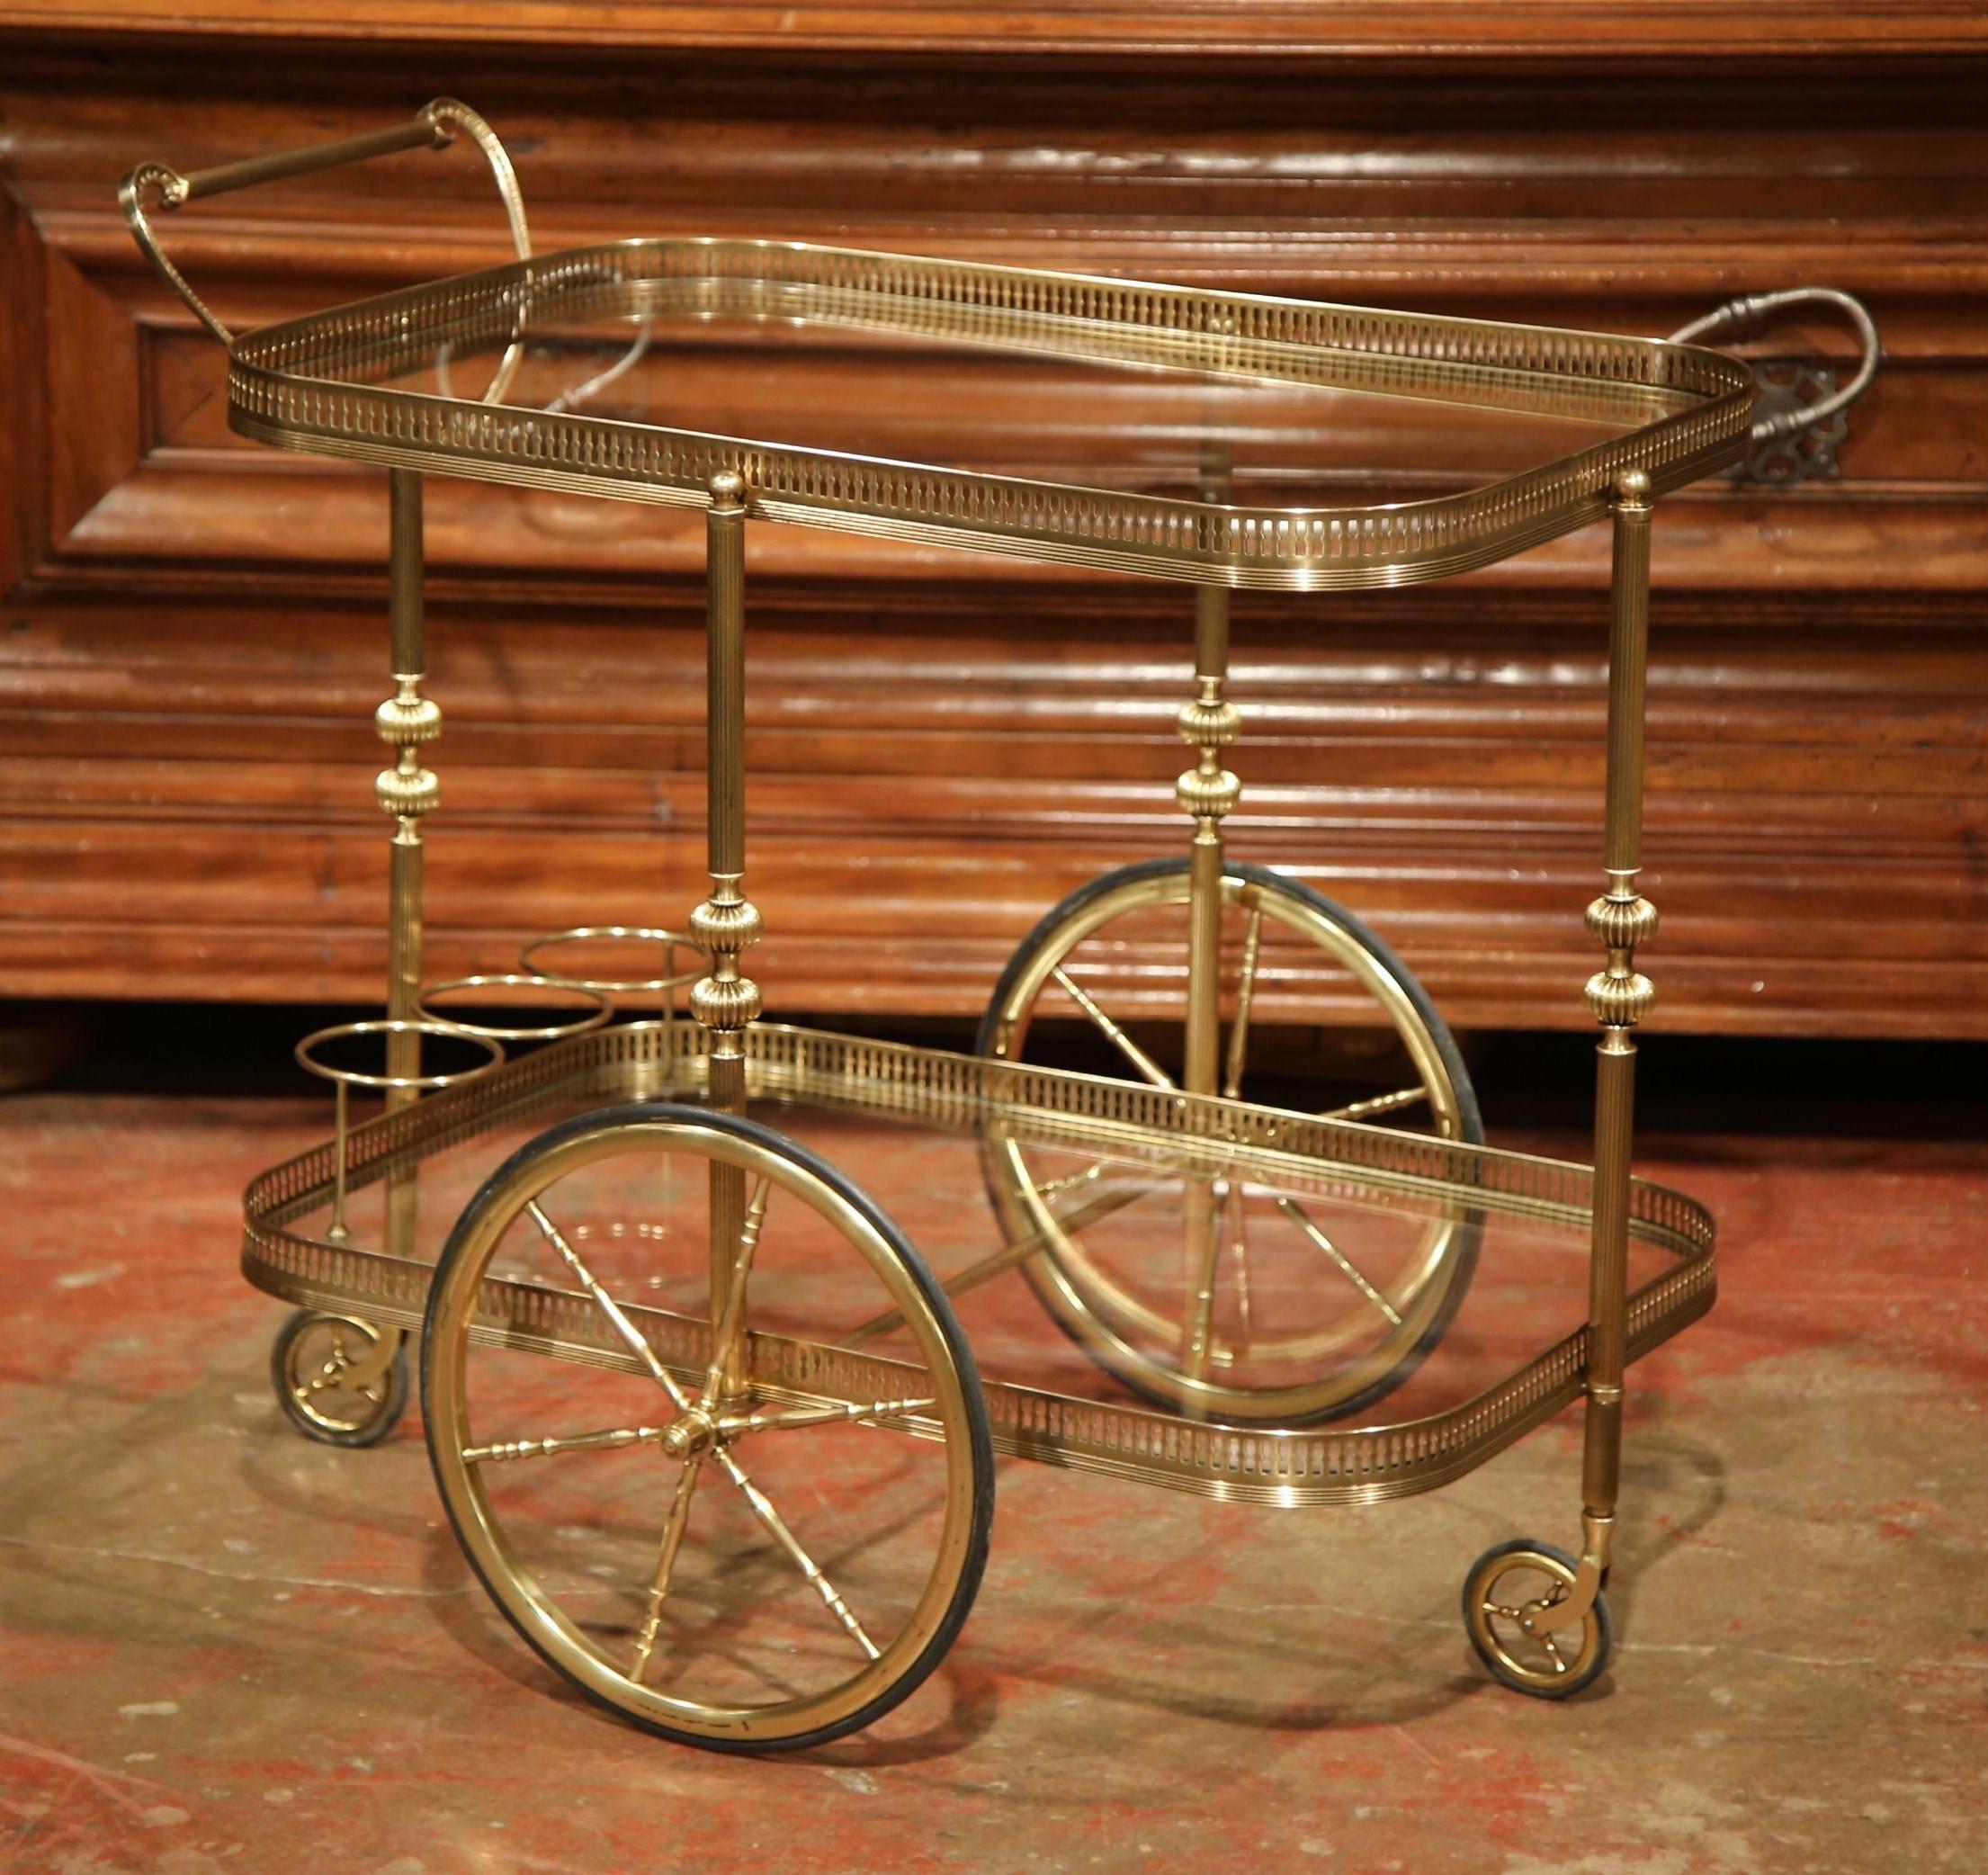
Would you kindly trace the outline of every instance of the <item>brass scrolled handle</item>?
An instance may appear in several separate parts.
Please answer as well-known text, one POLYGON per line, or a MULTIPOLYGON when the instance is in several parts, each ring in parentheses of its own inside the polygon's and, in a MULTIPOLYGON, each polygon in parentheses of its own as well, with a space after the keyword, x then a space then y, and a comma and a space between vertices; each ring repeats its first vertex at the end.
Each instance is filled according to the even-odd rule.
POLYGON ((203 301, 159 245, 150 222, 147 197, 153 196, 155 211, 171 211, 193 200, 416 148, 443 148, 452 143, 459 131, 470 137, 489 162, 519 259, 530 258, 531 246, 521 189, 506 150, 488 122, 465 104, 446 97, 433 100, 407 123, 336 141, 239 161, 184 175, 156 161, 139 165, 120 184, 119 202, 137 244, 162 276, 224 345, 232 346, 233 335, 203 301))
POLYGON ((1785 438, 1828 420, 1863 395, 1876 377, 1881 356, 1881 338, 1868 310, 1855 296, 1836 288, 1807 287, 1736 297, 1670 335, 1671 342, 1700 342, 1715 335, 1750 331, 1793 306, 1822 304, 1842 313, 1858 332, 1862 350, 1858 367, 1849 382, 1817 402, 1754 423, 1750 435, 1755 444, 1785 438))

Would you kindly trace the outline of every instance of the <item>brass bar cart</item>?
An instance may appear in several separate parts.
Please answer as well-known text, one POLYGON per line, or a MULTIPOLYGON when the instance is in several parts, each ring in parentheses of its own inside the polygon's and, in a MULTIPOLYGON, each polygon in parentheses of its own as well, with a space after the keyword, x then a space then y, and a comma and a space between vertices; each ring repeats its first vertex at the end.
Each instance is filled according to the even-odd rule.
MULTIPOLYGON (((1603 1672, 1626 1368, 1711 1305, 1714 1223, 1698 1203, 1631 1174, 1635 1034, 1653 993, 1637 962, 1658 916, 1639 888, 1650 525, 1657 498, 1739 462, 1755 441, 1751 372, 1701 346, 791 244, 644 238, 534 257, 515 173, 487 123, 444 99, 392 130, 189 175, 142 166, 121 197, 139 245, 228 349, 231 426, 271 446, 383 466, 391 481, 391 692, 375 722, 392 756, 375 789, 392 827, 386 1018, 307 1037, 299 1059, 339 1085, 336 1136, 248 1187, 242 1269, 299 1309, 275 1345, 277 1395, 303 1431, 349 1445, 383 1437, 409 1392, 403 1336, 418 1332, 426 1436, 442 1500, 470 1564, 518 1633, 565 1679, 641 1727, 712 1750, 762 1752, 819 1744, 873 1722, 930 1673, 965 1621, 988 1555, 996 1453, 1265 1507, 1371 1504, 1455 1479, 1579 1398, 1586 1403, 1579 1549, 1525 1539, 1491 1548, 1464 1579, 1465 1633, 1493 1676, 1524 1693, 1565 1698, 1603 1672), (1190 584, 1196 590, 1192 692, 1179 712, 1188 853, 1112 871, 1049 911, 1000 976, 971 1054, 766 1023, 746 957, 762 926, 746 887, 747 535, 780 523, 1190 584), (1604 852, 1587 926, 1606 958, 1585 989, 1598 1030, 1593 1169, 1488 1146, 1463 1057, 1426 993, 1377 936, 1302 882, 1228 854, 1240 713, 1228 694, 1231 589, 1342 591, 1443 579, 1605 520, 1613 534, 1604 852), (424 691, 423 487, 431 475, 703 511, 708 617, 708 893, 685 928, 581 925, 486 975, 423 987, 423 824, 440 795, 427 757, 443 719, 424 691), (461 137, 485 153, 510 220, 515 263, 233 336, 160 252, 150 218, 201 196, 461 137), (943 1281, 881 1205, 796 1134, 855 1117, 955 1143, 985 1195, 934 1213, 950 1268, 943 1281), (1251 1043, 1321 973, 1345 986, 1387 1042, 1369 1085, 1321 1091, 1251 1043), (921 459, 846 409, 833 447, 806 441, 810 407, 783 386, 832 381, 853 358, 869 369, 946 370, 921 459), (1473 467, 1321 503, 1306 474, 1320 435, 1357 440, 1388 412, 1473 467), (1028 417, 1043 383, 1143 399, 1140 437, 1028 417), (438 1259, 418 1246, 420 1201, 449 1197, 466 1155, 475 1177, 438 1259), (979 1370, 1049 1323, 1048 1385, 979 1370), (1585 1272, 1586 1309, 1543 1332, 1527 1297, 1585 1272), (1035 1058, 1070 1032, 1089 1037, 1098 1072, 1035 1058), (383 1114, 347 1125, 353 1088, 383 1091, 383 1114), (529 1001, 532 1020, 492 1022, 485 1000, 529 1001), (362 1071, 335 1058, 370 1041, 385 1061, 362 1071)), ((1876 335, 1846 390, 1773 429, 1826 419, 1868 381, 1876 335)), ((1775 311, 1770 295, 1721 310, 1728 324, 1775 311)))

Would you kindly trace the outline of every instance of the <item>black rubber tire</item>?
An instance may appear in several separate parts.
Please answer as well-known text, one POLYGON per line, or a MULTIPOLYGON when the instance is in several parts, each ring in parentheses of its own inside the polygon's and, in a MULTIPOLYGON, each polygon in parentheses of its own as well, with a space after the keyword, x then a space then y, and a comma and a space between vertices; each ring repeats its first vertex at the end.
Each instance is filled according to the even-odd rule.
POLYGON ((1510 1677, 1499 1661, 1481 1645, 1473 1622, 1472 1584, 1484 1566, 1500 1557, 1520 1552, 1548 1557, 1572 1572, 1578 1571, 1578 1559, 1557 1546, 1531 1539, 1517 1538, 1486 1549, 1467 1573, 1459 1596, 1464 1632, 1474 1654, 1499 1684, 1525 1696, 1555 1702, 1573 1697, 1593 1684, 1608 1665, 1613 1647, 1612 1620, 1605 1592, 1598 1592, 1593 1610, 1598 1628, 1598 1643, 1594 1658, 1581 1673, 1549 1685, 1536 1685, 1510 1677))
MULTIPOLYGON (((863 1729, 894 1709, 921 1685, 952 1646, 972 1610, 984 1572, 991 1538, 995 1479, 991 1435, 976 1363, 947 1297, 919 1253, 873 1199, 823 1159, 797 1142, 754 1120, 701 1107, 642 1101, 576 1116, 531 1140, 491 1175, 459 1218, 437 1264, 431 1295, 440 1290, 465 1238, 470 1221, 516 1170, 576 1135, 618 1124, 676 1119, 754 1141, 789 1158, 830 1186, 886 1239, 934 1313, 960 1376, 966 1404, 973 1489, 968 1550, 954 1596, 939 1626, 912 1664, 875 1698, 850 1716, 806 1734, 771 1742, 712 1738, 632 1715, 567 1673, 520 1625, 478 1562, 437 1476, 438 1493, 462 1554, 495 1604, 533 1652, 566 1683, 630 1727, 702 1750, 731 1755, 773 1755, 820 1746, 863 1729)), ((422 1333, 422 1404, 428 1427, 443 1422, 432 1409, 430 1349, 435 1325, 432 1300, 422 1333)), ((428 1446, 432 1470, 437 1465, 432 1431, 428 1446)))
MULTIPOLYGON (((1355 915, 1313 888, 1262 866, 1225 860, 1222 875, 1286 893, 1309 904, 1321 917, 1336 925, 1398 979, 1430 1034, 1457 1095, 1460 1136, 1470 1144, 1482 1144, 1484 1136, 1481 1115, 1466 1066, 1452 1036, 1427 992, 1387 943, 1355 915)), ((976 1032, 975 1053, 990 1054, 997 1010, 1031 955, 1042 947, 1052 933, 1097 898, 1130 884, 1164 875, 1187 876, 1192 863, 1183 856, 1134 863, 1101 875, 1061 901, 1039 920, 1011 955, 976 1032)))
POLYGON ((271 1383, 280 1408, 293 1429, 317 1442, 348 1449, 364 1449, 379 1444, 390 1435, 403 1415, 410 1392, 409 1368, 405 1342, 396 1352, 388 1372, 387 1394, 377 1413, 363 1424, 343 1431, 318 1424, 303 1414, 290 1390, 289 1357, 291 1347, 312 1324, 339 1312, 301 1308, 290 1314, 273 1340, 270 1359, 271 1383))
MULTIPOLYGON (((1463 1054, 1429 995, 1389 946, 1358 918, 1317 890, 1265 866, 1225 860, 1222 875, 1287 893, 1337 926, 1397 979, 1429 1034, 1456 1095, 1459 1139, 1482 1145, 1486 1138, 1481 1113, 1463 1054)), ((1071 893, 1044 914, 1016 949, 997 984, 975 1036, 975 1054, 990 1057, 998 1012, 1030 959, 1061 927, 1097 898, 1130 884, 1159 876, 1187 876, 1192 863, 1184 856, 1139 862, 1105 873, 1071 893)), ((1458 1226, 1457 1276, 1425 1332, 1397 1366, 1367 1388, 1321 1413, 1291 1418, 1290 1425, 1327 1424, 1364 1412, 1406 1382, 1446 1333, 1471 1285, 1482 1237, 1482 1213, 1472 1209, 1458 1226)), ((1137 1397, 1173 1410, 1167 1396, 1113 1367, 1114 1377, 1137 1397)), ((1061 1331, 1095 1359, 1095 1350, 1052 1309, 1047 1311, 1061 1331)), ((998 1209, 991 1170, 984 1171, 990 1202, 998 1209)))

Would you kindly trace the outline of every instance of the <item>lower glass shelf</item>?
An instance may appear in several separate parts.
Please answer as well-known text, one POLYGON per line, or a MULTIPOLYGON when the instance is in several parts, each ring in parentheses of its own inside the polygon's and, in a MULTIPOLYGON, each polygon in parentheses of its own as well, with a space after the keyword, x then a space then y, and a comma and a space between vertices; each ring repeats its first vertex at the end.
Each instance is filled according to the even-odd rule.
MULTIPOLYGON (((977 1356, 997 1449, 1021 1458, 1212 1496, 1276 1505, 1366 1503, 1434 1488, 1466 1472, 1581 1395, 1591 1174, 1579 1165, 1169 1090, 766 1023, 747 1036, 749 1112, 855 1179, 908 1234, 948 1293, 977 1356)), ((408 1329, 421 1326, 434 1257, 383 1251, 390 1191, 415 1186, 423 1219, 451 1222, 500 1160, 560 1118, 618 1103, 700 1100, 704 1064, 695 1025, 666 1018, 575 1036, 351 1131, 345 1144, 347 1242, 306 1229, 334 1192, 336 1144, 326 1144, 257 1177, 245 1193, 244 1272, 253 1284, 292 1302, 408 1329)), ((562 1222, 667 1368, 694 1381, 709 1360, 711 1267, 703 1181, 629 1157, 562 1200, 562 1222)), ((898 1323, 838 1292, 798 1226, 767 1235, 753 1273, 749 1376, 755 1397, 791 1405, 918 1399, 919 1377, 898 1323)), ((1638 1180, 1630 1204, 1629 1357, 1639 1358, 1704 1312, 1715 1293, 1713 1219, 1688 1197, 1638 1180)), ((640 1367, 589 1296, 524 1245, 482 1284, 474 1337, 482 1343, 619 1371, 640 1367)), ((441 1239, 416 1225, 412 1248, 441 1239)))

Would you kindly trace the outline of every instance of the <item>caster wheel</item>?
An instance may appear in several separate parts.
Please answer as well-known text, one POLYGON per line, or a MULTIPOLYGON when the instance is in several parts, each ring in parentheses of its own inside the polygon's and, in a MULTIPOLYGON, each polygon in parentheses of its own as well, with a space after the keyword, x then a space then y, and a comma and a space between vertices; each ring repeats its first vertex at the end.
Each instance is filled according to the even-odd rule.
MULTIPOLYGON (((1126 1179, 1080 1153, 1053 1154, 992 1135, 983 1149, 988 1191, 1008 1241, 1042 1243, 1020 1267, 1049 1314, 1088 1355, 1135 1395, 1202 1421, 1294 1427, 1361 1413, 1407 1379, 1446 1331, 1470 1285, 1482 1229, 1481 1214, 1464 1208, 1413 1220, 1377 1216, 1373 1207, 1297 1199, 1249 1180, 1126 1179), (1189 1255, 1160 1237, 1171 1212, 1187 1223, 1189 1255)), ((1267 868, 1230 861, 1221 880, 1221 1091, 1232 1098, 1480 1144, 1485 1135, 1462 1054, 1425 991, 1380 938, 1330 899, 1267 868), (1387 1046, 1365 1067, 1326 1072, 1301 1058, 1265 1072, 1251 1013, 1298 999, 1358 1009, 1387 1046)), ((1042 1058, 1041 1024, 1080 1017, 1101 1035, 1102 1072, 1176 1084, 1187 1009, 1191 873, 1186 858, 1142 862, 1100 876, 1051 910, 1015 952, 980 1027, 977 1053, 1018 1063, 1042 1058), (1132 1018, 1163 1026, 1178 1039, 1148 1054, 1124 1034, 1132 1018)))
POLYGON ((285 1415, 298 1431, 314 1440, 343 1447, 370 1447, 384 1440, 398 1422, 409 1395, 408 1365, 400 1331, 383 1329, 361 1318, 301 1308, 287 1320, 273 1343, 271 1360, 272 1385, 285 1415))
POLYGON ((1461 1601, 1464 1624, 1472 1646, 1494 1677, 1510 1689, 1535 1698, 1565 1700, 1591 1684, 1607 1666, 1612 1647, 1612 1627, 1605 1594, 1599 1592, 1580 1628, 1534 1632, 1528 1625, 1538 1614, 1566 1601, 1578 1574, 1576 1559, 1552 1545, 1520 1538, 1490 1548, 1474 1565, 1466 1580, 1461 1601))
POLYGON ((966 1619, 984 1567, 992 1516, 993 1466, 986 1406, 972 1356, 945 1296, 911 1245, 871 1199, 823 1161, 764 1125, 710 1109, 648 1103, 585 1115, 542 1134, 501 1167, 463 1213, 436 1268, 423 1335, 423 1396, 429 1450, 443 1504, 466 1557, 501 1611, 543 1662, 580 1692, 646 1731, 709 1750, 748 1754, 808 1748, 866 1727, 905 1699, 936 1666, 966 1619), (888 1328, 850 1346, 882 1309, 888 1328))

